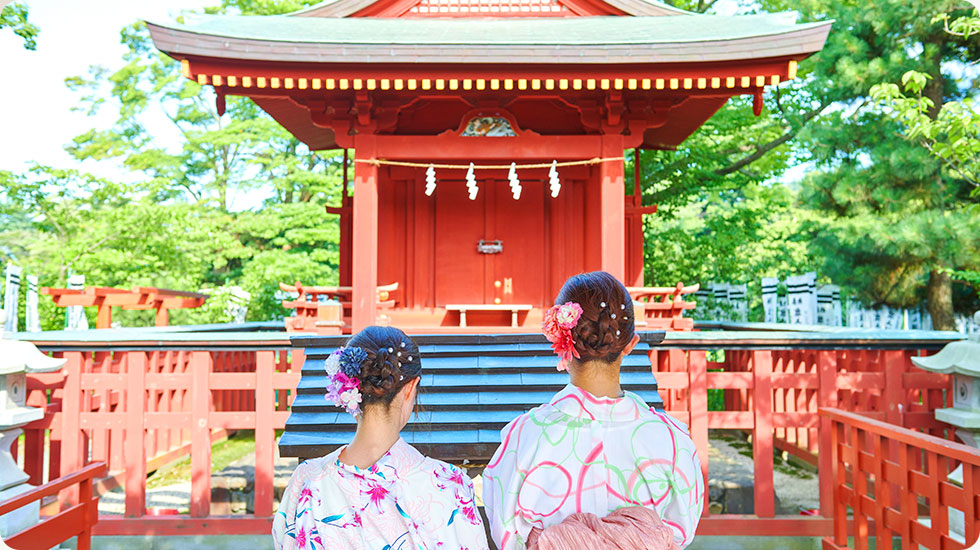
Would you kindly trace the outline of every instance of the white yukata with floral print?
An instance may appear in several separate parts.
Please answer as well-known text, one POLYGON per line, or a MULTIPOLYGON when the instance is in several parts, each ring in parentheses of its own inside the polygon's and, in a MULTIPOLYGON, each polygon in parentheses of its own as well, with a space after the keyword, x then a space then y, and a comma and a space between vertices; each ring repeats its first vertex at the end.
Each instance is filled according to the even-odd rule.
POLYGON ((400 438, 374 466, 364 469, 342 463, 338 459, 343 447, 322 458, 309 460, 299 465, 291 478, 273 522, 274 545, 277 550, 330 549, 372 550, 484 550, 488 548, 484 527, 475 503, 472 480, 457 467, 424 456, 400 438))
POLYGON ((628 391, 619 399, 600 398, 569 384, 547 403, 521 415, 501 431, 501 444, 484 473, 483 492, 493 539, 501 550, 522 550, 530 531, 536 527, 543 529, 559 523, 571 514, 585 512, 604 517, 614 510, 630 506, 653 508, 674 533, 675 542, 683 548, 692 542, 703 508, 705 488, 696 448, 683 423, 650 408, 638 395, 628 391))

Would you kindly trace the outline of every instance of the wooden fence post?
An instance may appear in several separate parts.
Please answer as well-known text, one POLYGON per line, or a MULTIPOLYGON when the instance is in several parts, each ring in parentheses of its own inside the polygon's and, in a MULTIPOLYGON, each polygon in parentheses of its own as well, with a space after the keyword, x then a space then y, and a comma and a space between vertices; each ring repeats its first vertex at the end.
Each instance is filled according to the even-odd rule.
POLYGON ((274 417, 276 393, 274 389, 275 351, 258 351, 256 367, 255 416, 256 420, 255 431, 255 469, 254 492, 254 514, 258 517, 267 517, 272 516, 274 465, 274 446, 275 442, 274 417))
POLYGON ((77 537, 77 550, 90 550, 91 546, 91 526, 96 523, 98 513, 97 500, 93 500, 93 480, 90 476, 83 479, 79 485, 80 498, 79 502, 83 504, 83 531, 77 537))
POLYGON ((775 516, 773 473, 773 408, 772 375, 773 363, 772 352, 768 350, 757 350, 752 352, 754 417, 753 443, 754 477, 754 514, 759 517, 771 517, 775 516))
MULTIPOLYGON (((832 452, 828 452, 834 445, 832 436, 833 424, 829 418, 822 415, 819 419, 819 442, 818 469, 820 500, 820 511, 822 516, 829 518, 834 511, 834 480, 832 476, 835 468, 834 455, 836 448, 832 452)), ((831 408, 837 406, 837 356, 835 350, 819 350, 817 356, 818 390, 817 399, 819 408, 831 408)))
POLYGON ((191 517, 206 517, 210 514, 211 494, 211 457, 210 412, 212 397, 209 385, 213 362, 211 351, 192 351, 190 363, 191 375, 191 390, 190 394, 192 418, 191 437, 191 490, 190 513, 191 517))
POLYGON ((846 479, 846 470, 843 463, 844 457, 840 445, 846 437, 844 424, 832 422, 830 418, 821 415, 821 439, 826 438, 826 445, 822 440, 823 455, 828 456, 826 471, 823 456, 820 461, 821 499, 820 497, 821 514, 826 517, 833 517, 834 543, 842 547, 847 545, 847 508, 842 489, 846 479), (826 477, 831 496, 825 498, 824 491, 824 481, 826 477), (823 429, 823 421, 826 421, 826 430, 823 429))
MULTIPOLYGON (((77 471, 83 466, 81 453, 82 445, 82 436, 80 424, 81 402, 81 375, 84 356, 82 352, 73 352, 65 352, 66 364, 63 369, 65 376, 64 388, 62 396, 60 458, 60 469, 49 474, 50 479, 77 471)), ((62 510, 78 502, 78 487, 67 489, 61 493, 60 500, 62 510)))
MULTIPOLYGON (((706 351, 692 350, 688 352, 688 371, 689 379, 688 400, 690 415, 690 434, 700 456, 704 487, 708 486, 709 447, 708 430, 707 367, 706 351)), ((708 512, 709 499, 705 498, 704 507, 704 513, 708 512)), ((680 359, 684 357, 683 351, 678 350, 680 359)), ((679 366, 675 365, 671 370, 679 370, 679 366)), ((672 353, 671 359, 672 365, 675 357, 672 353)))
POLYGON ((126 473, 125 478, 125 517, 142 517, 145 512, 146 460, 147 456, 145 422, 146 395, 145 384, 147 361, 146 353, 141 351, 129 351, 125 353, 127 386, 125 407, 126 417, 124 447, 126 473))

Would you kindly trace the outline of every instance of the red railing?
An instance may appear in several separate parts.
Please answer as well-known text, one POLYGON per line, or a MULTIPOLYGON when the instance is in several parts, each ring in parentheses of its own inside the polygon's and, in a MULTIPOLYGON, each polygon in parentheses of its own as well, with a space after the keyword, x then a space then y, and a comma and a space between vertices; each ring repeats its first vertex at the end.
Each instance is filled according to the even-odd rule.
MULTIPOLYGON (((45 467, 44 443, 51 443, 48 464, 52 476, 81 469, 89 461, 106 460, 126 492, 124 517, 103 516, 94 533, 102 535, 185 534, 268 534, 274 507, 273 462, 276 429, 284 428, 291 393, 298 383, 302 354, 290 348, 286 336, 251 334, 204 335, 163 333, 118 341, 38 343, 43 350, 65 356, 68 361, 61 374, 29 375, 30 399, 49 410, 45 418, 27 427, 26 470, 38 481, 45 467), (211 516, 211 441, 224 430, 255 430, 254 513, 211 516), (146 475, 154 456, 172 459, 188 451, 191 456, 191 490, 188 515, 146 516, 146 475)), ((708 474, 708 429, 740 430, 751 433, 754 476, 754 515, 706 514, 698 532, 702 535, 755 535, 828 536, 832 534, 832 453, 819 453, 821 517, 775 515, 774 447, 792 448, 803 457, 832 446, 830 419, 818 417, 818 407, 846 407, 893 423, 947 437, 947 427, 933 419, 931 410, 948 402, 949 377, 915 371, 908 358, 923 349, 938 350, 949 338, 851 340, 838 334, 673 332, 650 356, 667 410, 689 425, 708 474), (723 410, 709 410, 709 390, 722 392, 723 410)), ((66 498, 64 506, 78 501, 66 498)))
MULTIPOLYGON (((118 483, 125 487, 125 516, 104 516, 95 531, 98 535, 201 533, 269 533, 272 519, 275 430, 285 427, 289 401, 299 379, 302 351, 289 349, 286 338, 240 340, 230 335, 236 341, 193 343, 174 341, 163 343, 86 343, 87 348, 109 347, 112 351, 96 349, 79 350, 73 345, 43 346, 68 360, 60 373, 29 376, 30 399, 37 405, 43 399, 48 412, 45 418, 25 427, 25 471, 36 481, 44 470, 44 443, 50 444, 48 477, 78 470, 93 460, 109 463, 110 476, 101 482, 100 493, 118 483), (211 443, 223 434, 239 430, 255 431, 254 513, 221 519, 211 516, 211 443), (146 515, 146 487, 148 470, 188 454, 191 458, 191 487, 188 515, 152 517, 146 515), (234 519, 234 528, 228 527, 227 519, 234 519)), ((61 507, 72 505, 78 498, 70 492, 62 498, 61 507)))
POLYGON ((106 465, 100 461, 89 465, 77 471, 0 503, 0 516, 17 510, 67 489, 77 492, 78 496, 75 504, 50 517, 42 517, 39 523, 20 532, 9 535, 3 542, 15 550, 46 550, 57 546, 73 537, 77 537, 77 550, 89 550, 92 529, 98 520, 98 498, 93 496, 93 480, 106 474, 106 465))
POLYGON ((975 547, 980 533, 980 451, 967 446, 837 409, 821 409, 822 418, 831 423, 830 442, 833 470, 832 477, 834 527, 832 536, 823 539, 823 549, 850 549, 848 534, 853 537, 853 549, 866 550, 872 537, 877 548, 892 548, 893 537, 900 537, 903 548, 918 548, 958 550, 975 547), (947 478, 957 467, 962 467, 962 480, 959 484, 947 478), (959 535, 949 528, 958 522, 963 530, 959 535))
POLYGON ((708 429, 737 430, 750 433, 754 474, 753 497, 754 516, 735 518, 726 514, 710 515, 707 504, 698 535, 750 535, 829 536, 833 501, 830 453, 816 454, 820 447, 830 448, 830 421, 818 417, 820 407, 844 407, 868 416, 947 438, 953 438, 949 426, 934 419, 932 410, 952 403, 949 376, 918 371, 908 358, 921 353, 922 342, 854 342, 836 335, 815 335, 803 341, 793 336, 763 333, 734 340, 724 333, 674 333, 649 355, 667 412, 688 424, 702 460, 706 479, 710 468, 708 460, 708 429), (780 516, 775 515, 774 456, 775 449, 784 449, 818 466, 820 489, 820 517, 780 516), (723 410, 709 410, 709 392, 713 389, 723 392, 723 410), (720 361, 708 361, 708 351, 718 353, 724 351, 720 361), (902 346, 911 349, 887 349, 902 346))

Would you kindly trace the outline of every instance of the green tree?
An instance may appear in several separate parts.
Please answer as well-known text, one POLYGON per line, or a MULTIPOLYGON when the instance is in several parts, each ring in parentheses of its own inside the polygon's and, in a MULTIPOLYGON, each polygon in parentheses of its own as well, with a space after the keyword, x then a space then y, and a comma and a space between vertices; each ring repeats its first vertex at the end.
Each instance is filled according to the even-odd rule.
POLYGON ((22 38, 24 47, 29 50, 36 50, 37 44, 36 39, 39 32, 39 28, 28 20, 28 9, 25 3, 20 2, 17 2, 4 6, 0 10, 0 29, 9 28, 18 36, 22 38))
MULTIPOLYGON (((970 185, 963 177, 944 168, 943 162, 916 144, 903 139, 900 126, 870 96, 873 84, 898 80, 911 69, 930 76, 922 92, 935 106, 976 93, 968 72, 955 71, 955 65, 975 56, 979 44, 946 33, 936 14, 966 7, 952 2, 886 0, 874 4, 809 0, 802 3, 803 14, 812 19, 837 19, 824 50, 812 58, 812 75, 806 93, 833 106, 806 127, 797 144, 797 155, 815 168, 803 182, 803 200, 821 214, 815 223, 826 260, 822 272, 857 292, 865 302, 907 305, 925 297, 936 328, 954 329, 952 270, 976 267, 980 262, 975 252, 980 246, 980 224, 971 208, 970 185)), ((935 120, 938 107, 927 114, 935 120)))
MULTIPOLYGON (((226 114, 218 115, 212 93, 180 75, 180 64, 155 50, 142 23, 123 28, 120 41, 127 48, 118 68, 93 67, 85 77, 68 78, 67 85, 80 94, 79 110, 91 114, 103 108, 117 111, 115 123, 80 134, 66 147, 78 161, 119 162, 129 171, 122 184, 75 171, 39 166, 27 174, 0 173, 0 250, 40 277, 42 286, 64 286, 69 271, 86 275, 87 284, 124 287, 139 285, 195 290, 239 285, 252 294, 249 320, 281 318, 286 311, 273 298, 279 282, 300 280, 322 284, 337 283, 339 231, 335 216, 325 214, 324 205, 339 203, 342 162, 338 151, 311 152, 248 99, 228 97, 226 114), (160 124, 150 122, 162 108, 177 139, 175 147, 160 137, 160 124)), ((279 2, 231 0, 216 11, 259 13, 290 11, 309 5, 310 1, 279 2)), ((212 322, 224 320, 220 305, 197 312, 174 312, 173 322, 212 322)), ((115 318, 126 324, 151 324, 153 319, 144 312, 118 312, 115 318)), ((58 328, 63 314, 45 306, 45 328, 58 328)))

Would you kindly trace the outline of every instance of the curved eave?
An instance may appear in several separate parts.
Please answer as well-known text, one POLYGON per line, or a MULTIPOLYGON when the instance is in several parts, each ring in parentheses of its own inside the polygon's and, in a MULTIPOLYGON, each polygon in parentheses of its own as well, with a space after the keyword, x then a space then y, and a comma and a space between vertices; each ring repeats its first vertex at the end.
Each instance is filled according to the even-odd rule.
POLYGON ((515 63, 559 65, 598 64, 627 64, 726 62, 784 57, 804 58, 822 49, 833 22, 803 25, 798 29, 784 32, 731 39, 678 42, 580 44, 376 44, 287 41, 255 39, 200 33, 146 22, 157 49, 179 59, 196 56, 218 59, 295 63, 434 64, 484 64, 515 63))
MULTIPOLYGON (((287 15, 301 17, 313 17, 336 18, 349 17, 377 3, 379 0, 327 0, 310 7, 287 15)), ((655 0, 601 0, 606 4, 629 15, 636 16, 656 16, 689 15, 693 13, 655 0)))

